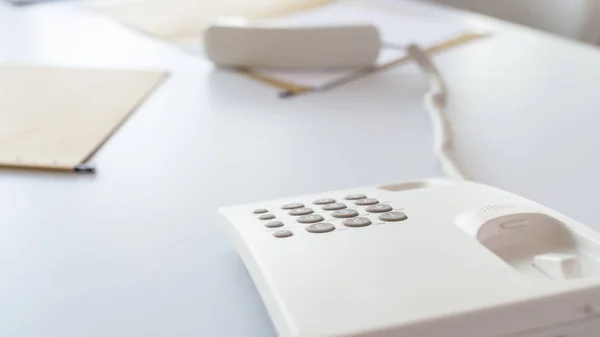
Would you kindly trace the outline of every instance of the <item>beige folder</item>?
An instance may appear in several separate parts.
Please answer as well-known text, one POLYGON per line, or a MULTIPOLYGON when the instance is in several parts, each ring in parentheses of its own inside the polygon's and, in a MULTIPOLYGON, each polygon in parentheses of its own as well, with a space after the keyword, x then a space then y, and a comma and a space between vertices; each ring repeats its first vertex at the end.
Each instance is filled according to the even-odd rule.
POLYGON ((208 24, 217 17, 231 15, 258 18, 280 15, 317 6, 331 1, 329 0, 124 0, 109 4, 93 5, 93 9, 135 29, 178 45, 188 45, 194 43, 200 44, 203 31, 208 24))
POLYGON ((89 158, 127 118, 144 99, 161 81, 165 76, 164 72, 147 71, 93 70, 7 65, 0 65, 0 166, 11 167, 62 170, 73 170, 89 158))

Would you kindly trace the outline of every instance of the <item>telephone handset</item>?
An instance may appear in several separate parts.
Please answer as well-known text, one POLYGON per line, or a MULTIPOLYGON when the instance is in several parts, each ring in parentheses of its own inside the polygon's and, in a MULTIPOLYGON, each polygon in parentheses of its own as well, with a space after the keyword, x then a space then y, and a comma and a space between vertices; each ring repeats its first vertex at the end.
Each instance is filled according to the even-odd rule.
POLYGON ((298 69, 313 68, 343 68, 354 67, 361 68, 373 66, 379 56, 381 45, 380 34, 377 28, 370 24, 306 26, 287 26, 263 24, 238 18, 221 18, 208 27, 204 33, 204 48, 207 58, 217 65, 225 67, 257 67, 298 69))

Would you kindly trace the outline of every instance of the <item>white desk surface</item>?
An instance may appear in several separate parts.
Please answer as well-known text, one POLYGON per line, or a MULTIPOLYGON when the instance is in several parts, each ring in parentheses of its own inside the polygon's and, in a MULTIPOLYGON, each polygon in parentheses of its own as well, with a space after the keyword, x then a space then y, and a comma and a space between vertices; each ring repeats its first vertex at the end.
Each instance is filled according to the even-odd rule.
MULTIPOLYGON (((235 74, 217 71, 206 61, 128 29, 104 17, 83 11, 72 3, 55 3, 18 9, 0 4, 0 61, 64 66, 169 69, 173 74, 102 149, 94 159, 99 171, 93 176, 0 170, 0 336, 91 337, 228 336, 263 337, 276 335, 256 291, 234 249, 216 222, 216 207, 313 192, 439 175, 431 149, 430 123, 420 103, 428 84, 412 65, 356 82, 332 92, 284 100, 277 99, 273 90, 235 74)), ((451 86, 449 114, 454 122, 456 147, 461 160, 474 179, 533 198, 600 229, 598 221, 600 117, 600 52, 596 49, 526 29, 420 3, 398 0, 396 5, 406 10, 498 26, 494 36, 434 57, 451 86)))

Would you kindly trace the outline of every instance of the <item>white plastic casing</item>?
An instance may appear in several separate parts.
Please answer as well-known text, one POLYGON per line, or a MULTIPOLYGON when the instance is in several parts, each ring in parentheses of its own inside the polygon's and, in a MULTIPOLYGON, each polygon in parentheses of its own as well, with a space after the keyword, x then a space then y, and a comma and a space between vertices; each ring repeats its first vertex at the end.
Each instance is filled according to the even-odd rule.
POLYGON ((222 20, 210 26, 204 33, 204 48, 207 58, 219 66, 226 67, 306 68, 332 68, 365 67, 373 65, 378 58, 380 47, 379 33, 376 27, 369 25, 342 26, 304 27, 292 27, 268 26, 232 21, 222 20))
POLYGON ((376 187, 365 187, 221 208, 223 224, 254 281, 280 336, 307 337, 341 336, 406 337, 557 337, 598 337, 600 329, 600 279, 597 275, 600 237, 597 232, 557 212, 522 197, 478 183, 435 179, 376 187), (331 232, 318 234, 310 233, 280 206, 294 202, 305 203, 337 228, 331 232), (372 220, 370 227, 350 228, 312 202, 319 198, 334 198, 372 220), (343 199, 347 194, 363 193, 405 213, 409 218, 399 222, 378 221, 379 214, 366 213, 365 208, 343 199), (265 208, 286 226, 269 230, 252 210, 265 208), (276 239, 272 233, 282 229, 292 230, 294 236, 276 239))

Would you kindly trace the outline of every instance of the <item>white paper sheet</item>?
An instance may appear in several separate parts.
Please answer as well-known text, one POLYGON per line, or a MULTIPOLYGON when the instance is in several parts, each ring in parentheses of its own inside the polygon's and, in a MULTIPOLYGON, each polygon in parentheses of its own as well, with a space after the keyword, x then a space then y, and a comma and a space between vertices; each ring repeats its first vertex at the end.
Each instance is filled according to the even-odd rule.
MULTIPOLYGON (((313 87, 320 87, 340 79, 360 70, 362 70, 358 68, 341 69, 329 70, 290 70, 258 68, 254 68, 253 71, 277 80, 300 86, 313 87)), ((381 51, 376 64, 382 64, 403 57, 406 53, 401 50, 387 50, 385 49, 381 51)))
POLYGON ((438 18, 431 17, 417 16, 388 9, 377 5, 375 0, 373 5, 348 2, 338 2, 313 9, 271 19, 259 21, 264 24, 290 26, 329 26, 355 24, 359 23, 372 24, 378 27, 383 41, 401 45, 416 41, 425 44, 433 44, 442 40, 448 35, 456 34, 467 28, 454 22, 442 21, 438 18))

